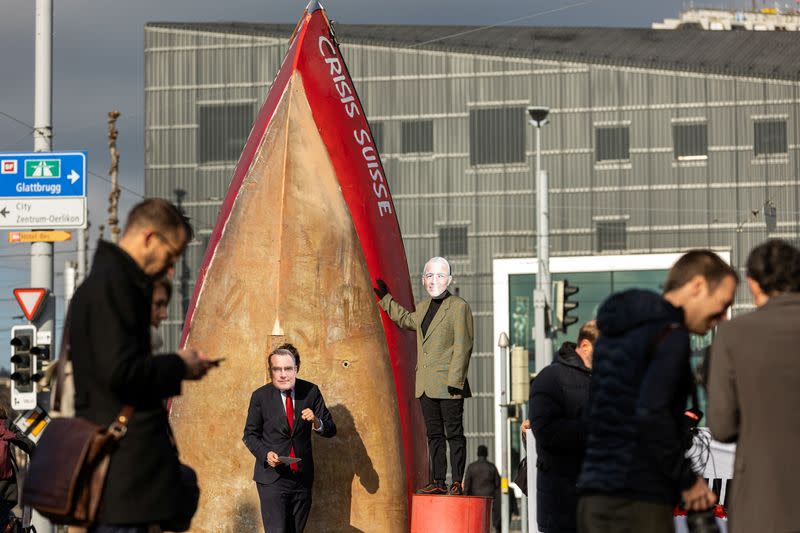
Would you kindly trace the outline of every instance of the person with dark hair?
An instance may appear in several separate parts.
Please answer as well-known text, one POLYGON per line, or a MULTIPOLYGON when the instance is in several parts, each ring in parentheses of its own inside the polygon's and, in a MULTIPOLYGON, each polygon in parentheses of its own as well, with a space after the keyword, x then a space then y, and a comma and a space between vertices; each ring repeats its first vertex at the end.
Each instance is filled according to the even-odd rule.
POLYGON ((14 456, 12 445, 17 447, 29 455, 33 453, 34 445, 22 432, 13 427, 7 416, 7 409, 0 405, 0 531, 6 531, 12 517, 12 509, 16 506, 19 497, 18 470, 14 456))
POLYGON ((495 465, 488 460, 488 448, 484 445, 479 445, 477 449, 477 461, 471 463, 467 466, 464 478, 464 495, 471 496, 493 497, 492 514, 492 522, 495 528, 499 530, 500 516, 497 504, 501 484, 499 473, 495 465))
POLYGON ((151 313, 151 347, 154 353, 163 347, 164 342, 159 330, 161 322, 168 317, 168 308, 172 292, 172 284, 168 276, 164 276, 157 279, 153 282, 151 313))
POLYGON ((531 383, 529 402, 531 421, 527 426, 532 428, 536 440, 537 456, 537 522, 542 533, 567 533, 576 531, 576 513, 578 497, 576 485, 585 450, 587 433, 587 420, 583 417, 589 398, 593 350, 599 334, 596 322, 591 319, 580 328, 577 343, 563 342, 555 361, 543 369, 531 383))
POLYGON ((203 353, 191 348, 153 358, 150 342, 153 280, 171 273, 175 263, 184 251, 191 234, 189 224, 175 206, 162 199, 147 199, 132 208, 118 245, 104 241, 99 242, 90 274, 75 292, 67 317, 74 378, 76 415, 107 428, 123 411, 123 407, 133 408, 125 435, 111 456, 96 523, 89 531, 93 533, 146 532, 153 525, 172 531, 187 531, 197 505, 199 490, 194 472, 180 463, 163 400, 180 394, 182 381, 203 379, 213 363, 203 353))
POLYGON ((719 327, 713 342, 709 364, 707 419, 713 437, 720 441, 737 443, 729 513, 729 529, 732 533, 800 531, 800 509, 797 505, 794 489, 800 476, 800 461, 796 448, 800 433, 800 416, 798 386, 800 382, 800 360, 797 356, 800 333, 798 318, 800 314, 800 251, 783 240, 772 239, 758 246, 749 255, 746 268, 747 282, 756 307, 755 311, 740 315, 719 327))
POLYGON ((488 454, 488 448, 484 445, 479 445, 477 449, 477 455, 478 459, 467 467, 464 479, 464 494, 475 496, 489 496, 494 497, 496 492, 500 487, 500 479, 499 474, 495 465, 487 460, 488 454))
POLYGON ((167 239, 166 233, 179 232, 184 234, 187 243, 194 238, 194 232, 188 218, 183 214, 179 208, 167 200, 160 198, 149 198, 135 205, 128 214, 123 236, 145 228, 150 228, 158 239, 167 239))
POLYGON ((255 458, 253 478, 260 498, 262 520, 265 531, 269 533, 303 533, 312 503, 312 490, 314 478, 314 463, 312 449, 312 431, 323 437, 329 438, 336 435, 336 426, 317 385, 297 378, 300 361, 299 351, 290 344, 284 344, 271 352, 267 358, 271 381, 252 393, 242 440, 255 458))
POLYGON ((468 302, 447 290, 453 279, 449 262, 443 257, 433 257, 423 266, 422 283, 429 296, 418 303, 414 311, 409 311, 394 299, 385 281, 378 279, 374 289, 381 307, 398 327, 417 332, 417 367, 415 377, 415 396, 419 399, 426 428, 431 471, 428 485, 416 491, 421 494, 438 495, 463 495, 462 481, 466 464, 466 440, 463 427, 464 399, 471 397, 467 374, 473 347, 474 333, 473 316, 468 302), (449 489, 446 485, 448 446, 450 451, 452 482, 449 489))
POLYGON ((299 372, 300 368, 300 355, 298 350, 293 344, 289 343, 285 343, 278 346, 277 349, 287 350, 291 353, 294 359, 296 367, 296 371, 299 372))
POLYGON ((690 333, 702 335, 724 319, 733 299, 738 279, 736 272, 712 251, 694 250, 683 255, 670 270, 663 295, 648 291, 634 289, 611 295, 600 307, 596 320, 600 333, 592 358, 592 377, 587 414, 586 450, 577 485, 579 490, 577 526, 580 533, 601 533, 623 531, 661 533, 674 532, 673 509, 681 500, 688 510, 705 510, 715 503, 716 497, 685 455, 690 439, 683 420, 688 398, 694 385, 690 365, 690 333))

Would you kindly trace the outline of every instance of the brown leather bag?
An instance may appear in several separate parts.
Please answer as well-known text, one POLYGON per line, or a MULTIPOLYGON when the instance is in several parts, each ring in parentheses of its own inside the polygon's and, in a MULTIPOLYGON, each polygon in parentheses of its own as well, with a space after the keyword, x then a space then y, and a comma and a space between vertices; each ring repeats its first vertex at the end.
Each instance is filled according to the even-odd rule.
MULTIPOLYGON (((79 418, 56 418, 48 423, 31 457, 22 492, 22 504, 33 508, 56 524, 87 526, 93 523, 96 519, 111 453, 119 440, 123 438, 127 430, 127 424, 134 411, 133 406, 125 405, 113 423, 107 428, 79 418)), ((69 361, 69 317, 67 315, 59 360, 69 361)), ((60 402, 61 382, 56 387, 56 402, 60 402)), ((59 372, 58 380, 63 379, 63 372, 59 372)))

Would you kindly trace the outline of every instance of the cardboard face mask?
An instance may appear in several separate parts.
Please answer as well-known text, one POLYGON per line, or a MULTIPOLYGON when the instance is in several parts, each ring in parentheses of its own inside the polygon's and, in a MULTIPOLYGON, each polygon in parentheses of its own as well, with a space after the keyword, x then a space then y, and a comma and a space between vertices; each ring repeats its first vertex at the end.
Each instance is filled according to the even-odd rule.
POLYGON ((422 282, 427 292, 432 298, 436 298, 442 295, 447 289, 452 281, 449 263, 443 258, 435 257, 428 261, 425 267, 422 278, 422 282))

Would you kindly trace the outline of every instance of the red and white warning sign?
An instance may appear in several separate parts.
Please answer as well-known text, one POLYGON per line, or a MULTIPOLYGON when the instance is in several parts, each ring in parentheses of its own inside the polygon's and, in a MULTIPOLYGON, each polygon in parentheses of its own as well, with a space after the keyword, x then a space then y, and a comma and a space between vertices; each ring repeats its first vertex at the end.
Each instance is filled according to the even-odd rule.
POLYGON ((25 316, 29 320, 33 320, 34 318, 42 308, 43 303, 47 294, 47 289, 41 288, 15 288, 13 292, 25 316))

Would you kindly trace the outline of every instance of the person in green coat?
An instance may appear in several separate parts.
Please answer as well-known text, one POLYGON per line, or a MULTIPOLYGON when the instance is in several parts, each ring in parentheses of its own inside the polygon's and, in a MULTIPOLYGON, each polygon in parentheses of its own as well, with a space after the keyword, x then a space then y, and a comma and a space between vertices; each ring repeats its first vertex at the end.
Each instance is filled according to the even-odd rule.
POLYGON ((429 484, 417 491, 422 494, 463 494, 462 482, 466 463, 466 442, 463 429, 463 400, 471 396, 467 375, 474 339, 472 311, 466 301, 448 291, 453 276, 447 259, 435 256, 427 262, 423 270, 422 282, 429 296, 417 304, 415 311, 409 311, 393 299, 388 286, 379 278, 375 290, 381 307, 398 327, 417 332, 417 360, 415 394, 420 401, 426 427, 432 472, 429 484), (453 483, 448 489, 445 482, 447 470, 446 448, 449 444, 453 483))

